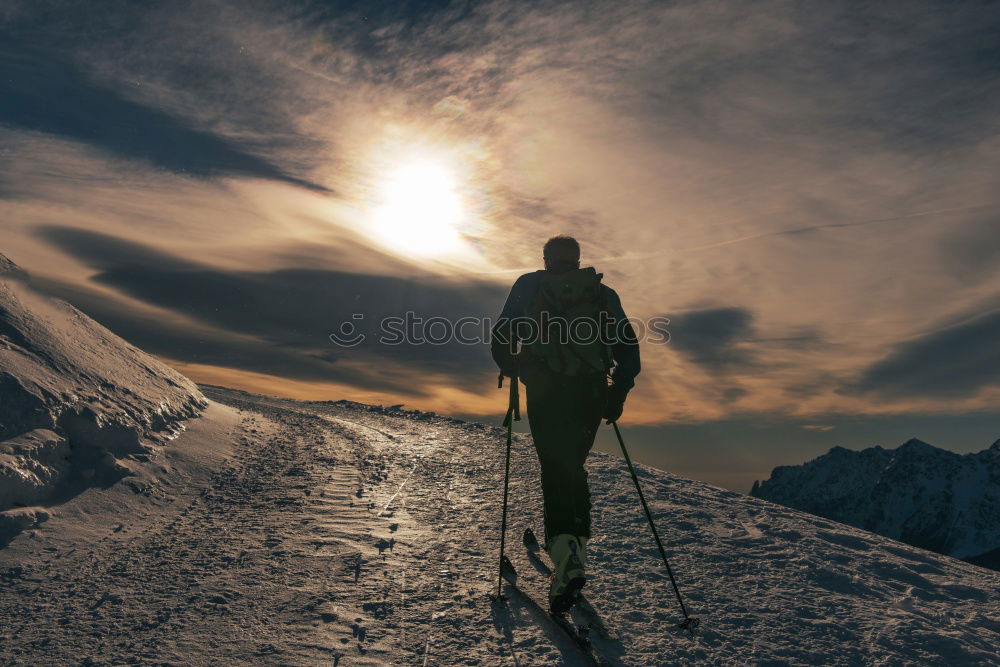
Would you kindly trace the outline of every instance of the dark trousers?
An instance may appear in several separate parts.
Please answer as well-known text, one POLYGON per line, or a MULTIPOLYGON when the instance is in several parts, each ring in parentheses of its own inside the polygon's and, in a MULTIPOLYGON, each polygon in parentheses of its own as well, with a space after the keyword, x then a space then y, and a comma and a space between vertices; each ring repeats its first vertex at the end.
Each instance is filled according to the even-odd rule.
POLYGON ((526 383, 528 421, 541 468, 541 479, 544 502, 544 515, 546 539, 565 533, 589 538, 591 534, 591 498, 584 466, 586 458, 593 445, 607 399, 607 383, 604 377, 586 378, 565 376, 544 372, 533 373, 526 383))

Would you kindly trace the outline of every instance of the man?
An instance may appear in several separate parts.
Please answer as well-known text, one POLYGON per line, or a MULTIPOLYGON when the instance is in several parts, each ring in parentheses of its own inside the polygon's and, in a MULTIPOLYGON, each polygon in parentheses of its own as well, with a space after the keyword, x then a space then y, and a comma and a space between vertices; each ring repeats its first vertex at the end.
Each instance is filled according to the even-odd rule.
POLYGON ((586 544, 591 535, 591 499, 584 465, 602 418, 614 423, 621 416, 626 396, 640 370, 638 342, 615 291, 601 283, 602 276, 589 267, 580 269, 580 245, 570 236, 556 236, 546 241, 543 251, 544 269, 523 275, 515 281, 492 336, 491 352, 503 375, 521 380, 526 386, 528 420, 541 468, 546 546, 555 566, 548 598, 553 613, 565 613, 578 599, 585 582, 586 544))

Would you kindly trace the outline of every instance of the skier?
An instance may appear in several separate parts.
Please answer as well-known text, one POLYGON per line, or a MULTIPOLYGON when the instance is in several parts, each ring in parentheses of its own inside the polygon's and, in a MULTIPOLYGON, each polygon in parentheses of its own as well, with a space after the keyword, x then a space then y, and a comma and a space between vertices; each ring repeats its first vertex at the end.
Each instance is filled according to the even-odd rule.
POLYGON ((557 235, 546 242, 543 251, 544 269, 520 276, 514 284, 492 333, 491 352, 503 376, 522 381, 526 388, 528 421, 541 468, 546 548, 555 566, 548 595, 551 612, 562 615, 576 602, 586 581, 586 544, 591 535, 591 500, 584 463, 591 449, 602 417, 610 424, 620 418, 627 395, 640 369, 638 341, 615 291, 601 283, 602 276, 592 268, 580 268, 580 248, 575 238, 557 235))

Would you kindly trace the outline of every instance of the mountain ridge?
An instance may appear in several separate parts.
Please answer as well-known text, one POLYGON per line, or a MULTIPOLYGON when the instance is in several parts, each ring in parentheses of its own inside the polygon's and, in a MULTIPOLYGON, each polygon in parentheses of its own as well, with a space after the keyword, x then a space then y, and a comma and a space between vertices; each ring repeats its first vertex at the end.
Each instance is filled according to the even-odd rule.
POLYGON ((911 438, 895 449, 884 449, 880 445, 857 451, 835 446, 825 454, 803 464, 775 467, 769 479, 754 484, 751 495, 867 530, 923 548, 994 567, 1000 566, 1000 561, 988 555, 1000 546, 1000 439, 978 453, 960 454, 939 448, 916 438, 911 438))

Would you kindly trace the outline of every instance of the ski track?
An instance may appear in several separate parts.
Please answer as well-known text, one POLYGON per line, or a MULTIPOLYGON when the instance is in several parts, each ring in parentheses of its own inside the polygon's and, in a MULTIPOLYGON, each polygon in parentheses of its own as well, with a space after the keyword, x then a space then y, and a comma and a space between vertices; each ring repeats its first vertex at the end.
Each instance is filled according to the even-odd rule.
MULTIPOLYGON (((0 658, 4 664, 308 664, 312 665, 437 664, 535 665, 584 663, 575 645, 514 595, 506 605, 492 604, 486 595, 494 591, 504 447, 503 429, 420 414, 333 403, 304 403, 206 387, 205 395, 242 410, 236 453, 200 494, 169 522, 154 523, 65 550, 41 551, 15 565, 0 555, 0 658)), ((634 665, 679 664, 996 664, 1000 635, 999 574, 756 499, 639 466, 639 474, 689 609, 703 624, 693 637, 673 626, 681 617, 624 463, 615 458, 594 454, 588 463, 594 495, 595 536, 589 549, 593 579, 585 591, 617 640, 600 642, 612 663, 634 665)), ((509 553, 529 594, 544 603, 545 582, 526 557, 519 536, 528 524, 542 536, 537 465, 529 438, 516 435, 512 464, 509 553)))

